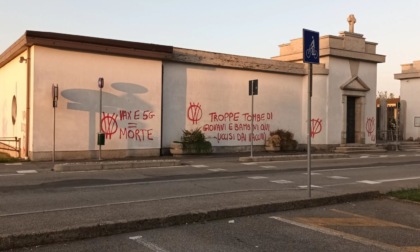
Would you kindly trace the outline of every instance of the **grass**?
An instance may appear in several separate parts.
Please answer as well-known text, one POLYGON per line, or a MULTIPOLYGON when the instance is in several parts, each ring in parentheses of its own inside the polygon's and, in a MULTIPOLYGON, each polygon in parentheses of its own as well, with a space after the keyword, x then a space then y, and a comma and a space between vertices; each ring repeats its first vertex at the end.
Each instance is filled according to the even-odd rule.
POLYGON ((420 202, 420 185, 419 188, 407 189, 400 189, 402 190, 388 192, 387 195, 390 196, 401 199, 413 201, 420 202))

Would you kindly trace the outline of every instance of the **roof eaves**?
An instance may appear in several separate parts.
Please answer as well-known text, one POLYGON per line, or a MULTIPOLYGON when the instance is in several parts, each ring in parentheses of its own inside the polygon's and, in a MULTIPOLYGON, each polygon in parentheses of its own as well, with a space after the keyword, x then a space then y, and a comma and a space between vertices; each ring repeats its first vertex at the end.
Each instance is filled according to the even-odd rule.
POLYGON ((0 56, 0 67, 2 67, 9 62, 15 58, 27 49, 27 40, 26 35, 22 35, 19 39, 4 51, 0 56))
POLYGON ((168 46, 127 41, 116 40, 74 35, 47 32, 31 31, 26 31, 24 35, 22 36, 3 53, 0 56, 0 68, 6 64, 23 52, 30 46, 36 45, 54 48, 79 51, 115 55, 130 57, 157 59, 161 60, 169 58, 173 52, 173 46, 168 46))

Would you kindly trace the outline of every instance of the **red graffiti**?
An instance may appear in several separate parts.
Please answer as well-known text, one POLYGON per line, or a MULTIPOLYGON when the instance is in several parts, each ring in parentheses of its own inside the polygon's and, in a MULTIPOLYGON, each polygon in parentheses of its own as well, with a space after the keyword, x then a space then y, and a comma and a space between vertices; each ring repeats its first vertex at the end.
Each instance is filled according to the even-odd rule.
POLYGON ((21 149, 22 156, 25 156, 26 154, 26 149, 27 151, 26 146, 26 135, 23 135, 22 144, 23 142, 22 151, 21 149))
POLYGON ((137 121, 154 119, 156 116, 154 112, 147 110, 133 110, 129 111, 121 110, 117 113, 112 113, 112 114, 103 112, 103 115, 101 123, 101 130, 105 133, 106 139, 111 139, 115 133, 119 139, 134 140, 142 142, 145 141, 153 141, 153 129, 149 129, 139 128, 139 124, 137 121), (120 125, 122 124, 126 124, 126 126, 120 125))
POLYGON ((145 110, 144 109, 143 114, 141 110, 129 111, 124 110, 120 110, 119 115, 119 119, 120 121, 127 120, 145 120, 152 119, 156 116, 153 111, 145 110))
POLYGON ((239 119, 240 113, 238 112, 228 112, 219 114, 216 112, 212 112, 208 115, 210 115, 211 122, 217 122, 238 121, 239 119))
POLYGON ((193 124, 197 124, 198 122, 202 117, 202 111, 201 106, 199 103, 195 104, 196 103, 190 103, 190 105, 187 112, 187 116, 189 120, 193 122, 193 124))
POLYGON ((366 126, 366 130, 368 134, 369 137, 371 137, 371 140, 374 141, 376 140, 376 135, 372 133, 375 131, 375 118, 373 117, 369 117, 371 118, 367 118, 366 126))
POLYGON ((211 122, 232 122, 232 121, 236 122, 241 120, 249 122, 251 122, 253 118, 254 122, 258 122, 268 120, 272 120, 273 118, 273 114, 272 112, 264 113, 255 113, 252 115, 251 113, 247 113, 233 112, 220 113, 214 112, 209 113, 209 114, 211 122))
POLYGON ((111 139, 112 135, 117 131, 118 127, 118 125, 116 119, 118 115, 114 113, 112 115, 108 114, 105 114, 103 111, 103 116, 101 124, 102 131, 105 133, 106 139, 111 139))
MULTIPOLYGON (((219 131, 228 131, 226 130, 233 131, 249 131, 253 128, 251 123, 228 123, 230 124, 224 123, 218 123, 216 124, 205 124, 202 128, 204 132, 219 131)), ((263 123, 259 124, 254 124, 253 127, 254 130, 270 131, 270 129, 271 125, 266 123, 263 123)))
POLYGON ((311 122, 311 137, 314 138, 316 134, 319 134, 322 130, 322 121, 319 117, 318 119, 312 119, 311 122))
POLYGON ((120 131, 120 139, 129 139, 139 141, 141 142, 146 141, 153 141, 153 129, 143 129, 131 128, 121 128, 120 131))

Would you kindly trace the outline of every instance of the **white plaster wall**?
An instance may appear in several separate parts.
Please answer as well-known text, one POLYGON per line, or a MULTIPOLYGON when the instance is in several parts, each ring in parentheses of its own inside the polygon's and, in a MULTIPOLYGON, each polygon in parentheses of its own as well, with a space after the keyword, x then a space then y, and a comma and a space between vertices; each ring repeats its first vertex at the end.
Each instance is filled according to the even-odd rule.
MULTIPOLYGON (((327 79, 327 75, 313 75, 313 79, 311 103, 311 144, 327 144, 327 130, 325 127, 325 123, 327 120, 327 109, 326 111, 328 101, 327 97, 328 91, 326 83, 327 79)), ((307 124, 308 116, 308 76, 302 79, 303 83, 302 95, 303 99, 302 116, 302 134, 305 138, 301 143, 307 143, 308 128, 307 124)))
POLYGON ((323 129, 325 135, 326 143, 331 144, 341 144, 341 133, 343 125, 343 114, 342 92, 340 86, 346 81, 351 78, 350 69, 349 65, 347 60, 343 60, 329 57, 330 58, 322 58, 322 63, 326 64, 326 66, 329 70, 329 74, 326 79, 325 85, 327 86, 324 94, 321 93, 319 94, 325 98, 325 107, 326 113, 325 117, 321 118, 323 123, 322 125, 323 129))
MULTIPOLYGON (((27 65, 25 62, 21 63, 19 61, 20 56, 26 57, 26 51, 8 63, 0 69, 0 119, 1 117, 0 126, 0 137, 16 137, 21 138, 21 146, 22 150, 21 153, 22 157, 26 150, 25 142, 26 144, 26 94, 27 78, 26 80, 27 72, 27 65), (12 101, 14 95, 16 97, 17 105, 17 115, 15 123, 14 125, 12 121, 12 101)), ((14 145, 14 142, 9 144, 14 145)))
POLYGON ((162 147, 169 147, 171 142, 180 140, 183 129, 192 129, 200 127, 214 146, 237 146, 250 145, 251 121, 247 114, 251 114, 252 100, 248 88, 248 80, 259 79, 259 93, 254 98, 254 111, 259 117, 255 122, 254 133, 258 136, 254 141, 254 145, 263 145, 270 132, 279 129, 289 130, 295 134, 295 139, 301 144, 306 137, 301 135, 302 119, 302 76, 278 74, 202 66, 174 63, 164 63, 163 116, 163 131, 165 132, 162 147))
POLYGON ((401 101, 406 103, 406 107, 405 130, 404 128, 405 133, 404 138, 407 139, 411 137, 415 140, 420 137, 420 127, 414 127, 414 117, 420 117, 420 101, 419 97, 420 91, 420 79, 416 78, 417 79, 401 80, 400 83, 400 93, 401 101))
MULTIPOLYGON (((341 133, 345 119, 343 113, 346 108, 343 99, 343 91, 339 88, 342 85, 353 77, 351 73, 349 60, 337 58, 329 58, 323 60, 329 70, 327 97, 328 100, 326 104, 328 113, 325 126, 328 133, 327 140, 328 144, 341 144, 341 133)), ((352 95, 358 96, 363 94, 365 98, 365 109, 361 124, 362 123, 361 127, 365 134, 365 139, 366 143, 376 143, 376 126, 373 128, 373 132, 369 134, 366 129, 368 123, 374 122, 374 125, 376 125, 376 95, 377 73, 377 68, 376 63, 360 62, 357 74, 370 89, 368 92, 358 92, 351 91, 352 95)))
POLYGON ((377 121, 376 114, 376 105, 377 83, 377 64, 373 63, 365 62, 360 62, 359 71, 359 77, 369 86, 370 90, 366 93, 365 106, 365 111, 362 126, 365 133, 365 144, 376 144, 376 125, 377 121))
POLYGON ((102 89, 103 119, 102 126, 107 136, 106 142, 102 149, 104 150, 160 148, 161 136, 161 81, 162 65, 161 61, 138 59, 53 49, 36 46, 34 56, 34 68, 33 93, 34 99, 33 116, 34 120, 33 131, 33 146, 35 152, 51 151, 53 142, 53 125, 54 113, 51 90, 53 84, 59 84, 59 93, 58 106, 56 110, 56 151, 81 151, 97 149, 97 134, 99 130, 99 104, 100 90, 97 83, 99 77, 104 77, 106 86, 102 89))

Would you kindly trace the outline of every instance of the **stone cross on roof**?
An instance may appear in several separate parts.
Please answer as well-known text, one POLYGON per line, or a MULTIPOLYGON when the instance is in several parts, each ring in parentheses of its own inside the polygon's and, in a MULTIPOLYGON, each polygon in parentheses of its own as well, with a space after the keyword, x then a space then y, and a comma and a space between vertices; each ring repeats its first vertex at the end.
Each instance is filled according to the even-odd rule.
POLYGON ((347 19, 347 20, 349 24, 349 31, 350 33, 354 33, 354 24, 356 23, 356 19, 353 14, 350 14, 348 18, 347 19))

